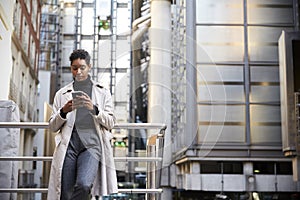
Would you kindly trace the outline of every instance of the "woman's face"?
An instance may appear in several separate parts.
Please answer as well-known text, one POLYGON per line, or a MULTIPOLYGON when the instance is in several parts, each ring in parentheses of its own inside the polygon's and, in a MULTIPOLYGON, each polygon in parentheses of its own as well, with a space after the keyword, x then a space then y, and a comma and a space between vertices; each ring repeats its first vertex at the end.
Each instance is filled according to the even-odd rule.
POLYGON ((77 58, 79 59, 74 60, 71 65, 71 71, 76 81, 82 81, 87 79, 91 66, 86 64, 86 61, 83 59, 77 58))

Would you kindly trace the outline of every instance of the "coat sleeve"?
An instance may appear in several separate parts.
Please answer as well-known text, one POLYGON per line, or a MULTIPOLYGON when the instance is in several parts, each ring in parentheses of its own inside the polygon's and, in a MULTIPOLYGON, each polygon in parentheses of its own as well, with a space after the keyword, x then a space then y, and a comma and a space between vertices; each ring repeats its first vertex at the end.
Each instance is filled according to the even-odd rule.
POLYGON ((62 107, 60 97, 61 99, 60 93, 56 93, 53 104, 51 118, 50 116, 49 123, 49 129, 54 132, 58 132, 56 131, 60 130, 67 120, 67 119, 62 118, 59 113, 59 112, 61 108, 62 107))
POLYGON ((98 107, 99 112, 95 117, 96 122, 100 124, 100 125, 104 127, 108 130, 110 130, 114 127, 116 119, 115 118, 113 111, 113 107, 111 94, 106 90, 105 91, 104 100, 104 104, 102 108, 100 108, 98 107))

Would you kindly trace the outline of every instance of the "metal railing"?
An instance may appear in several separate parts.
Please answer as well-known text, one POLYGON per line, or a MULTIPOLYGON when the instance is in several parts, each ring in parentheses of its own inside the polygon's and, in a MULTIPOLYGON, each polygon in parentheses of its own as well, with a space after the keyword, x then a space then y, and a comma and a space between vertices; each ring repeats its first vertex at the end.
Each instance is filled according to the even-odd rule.
MULTIPOLYGON (((151 152, 150 155, 158 155, 155 157, 114 157, 115 162, 146 162, 151 163, 151 168, 150 172, 146 171, 151 176, 156 176, 149 179, 151 180, 156 180, 155 184, 147 180, 146 189, 118 189, 118 193, 139 193, 150 194, 161 193, 163 189, 157 188, 160 179, 160 171, 162 166, 162 160, 164 139, 164 135, 166 128, 167 128, 165 124, 155 123, 123 123, 121 124, 116 124, 113 129, 159 129, 160 131, 156 136, 158 140, 159 147, 155 151, 157 150, 157 153, 151 152), (158 168, 152 163, 157 162, 159 163, 158 168), (154 172, 159 172, 159 173, 152 173, 154 172)), ((0 122, 0 128, 20 128, 45 129, 49 128, 49 122, 0 122)), ((52 161, 53 157, 49 156, 1 156, 0 161, 52 161)), ((46 188, 0 188, 0 193, 47 193, 48 189, 46 188)))
MULTIPOLYGON (((0 188, 0 192, 3 193, 47 193, 49 189, 45 188, 10 188, 0 188)), ((141 193, 149 194, 156 193, 161 193, 162 191, 163 190, 159 188, 157 189, 146 188, 148 189, 118 189, 118 192, 121 193, 141 193)))

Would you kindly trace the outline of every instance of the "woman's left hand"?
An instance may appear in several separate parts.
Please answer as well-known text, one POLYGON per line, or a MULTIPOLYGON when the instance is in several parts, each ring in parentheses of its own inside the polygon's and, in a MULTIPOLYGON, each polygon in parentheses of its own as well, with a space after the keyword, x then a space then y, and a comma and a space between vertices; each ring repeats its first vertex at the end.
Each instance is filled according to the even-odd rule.
POLYGON ((83 95, 79 96, 76 97, 76 101, 79 103, 75 106, 78 107, 84 107, 89 110, 92 111, 94 108, 92 101, 88 95, 84 93, 83 95))

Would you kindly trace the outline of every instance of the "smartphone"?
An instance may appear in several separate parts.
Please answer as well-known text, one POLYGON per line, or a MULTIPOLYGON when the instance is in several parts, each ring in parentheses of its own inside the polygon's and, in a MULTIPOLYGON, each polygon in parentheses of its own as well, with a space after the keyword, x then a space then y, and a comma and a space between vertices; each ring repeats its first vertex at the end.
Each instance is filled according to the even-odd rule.
POLYGON ((73 99, 74 99, 79 96, 83 96, 85 94, 81 91, 73 91, 72 94, 73 99))

